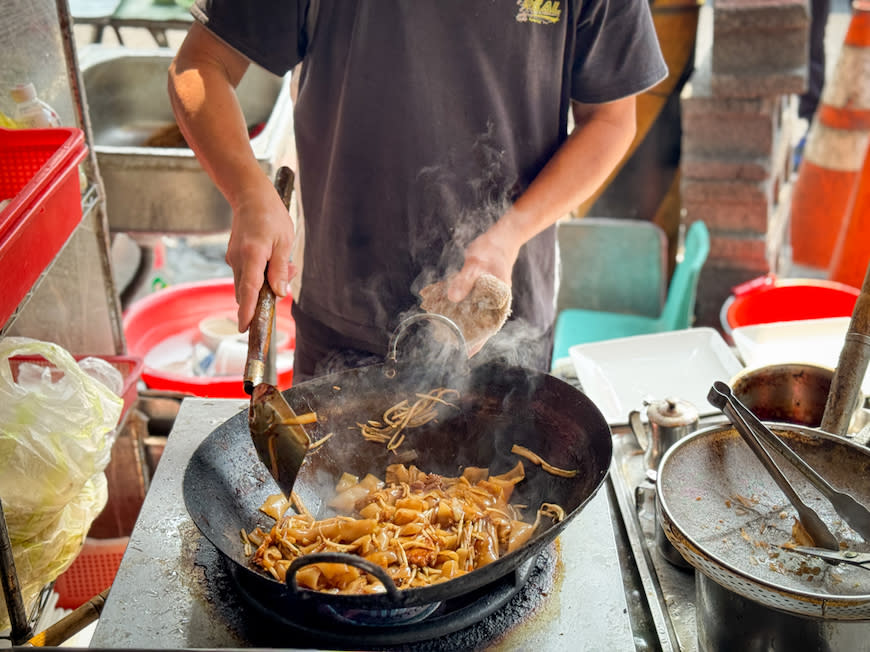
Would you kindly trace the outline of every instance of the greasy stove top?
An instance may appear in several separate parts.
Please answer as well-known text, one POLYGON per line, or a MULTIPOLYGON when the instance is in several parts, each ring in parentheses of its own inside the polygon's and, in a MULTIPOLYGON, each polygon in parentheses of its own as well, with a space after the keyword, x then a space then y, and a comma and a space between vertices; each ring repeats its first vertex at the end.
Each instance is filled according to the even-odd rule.
MULTIPOLYGON (((189 398, 184 400, 91 643, 92 648, 190 648, 277 647, 335 649, 336 644, 289 628, 262 614, 255 605, 245 600, 213 547, 203 539, 189 517, 183 503, 181 483, 188 460, 198 445, 216 426, 247 407, 246 400, 189 398)), ((557 650, 636 649, 630 613, 635 607, 628 605, 607 483, 535 563, 528 580, 505 605, 476 623, 439 640, 413 644, 414 649, 440 649, 557 650)))

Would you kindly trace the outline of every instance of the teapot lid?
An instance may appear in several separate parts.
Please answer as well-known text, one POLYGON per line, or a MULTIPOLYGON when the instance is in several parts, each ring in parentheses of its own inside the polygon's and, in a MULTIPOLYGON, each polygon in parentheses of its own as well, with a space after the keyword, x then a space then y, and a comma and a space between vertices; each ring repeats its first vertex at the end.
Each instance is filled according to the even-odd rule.
POLYGON ((647 415, 650 422, 666 427, 677 427, 695 423, 699 420, 699 414, 697 408, 690 402, 680 399, 670 397, 656 401, 652 401, 647 404, 647 415))

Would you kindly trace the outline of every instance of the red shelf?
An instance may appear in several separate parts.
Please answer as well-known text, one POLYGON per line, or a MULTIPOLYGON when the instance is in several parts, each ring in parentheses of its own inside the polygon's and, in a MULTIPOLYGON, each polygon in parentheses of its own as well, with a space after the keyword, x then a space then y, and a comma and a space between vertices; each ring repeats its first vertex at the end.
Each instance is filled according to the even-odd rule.
POLYGON ((82 210, 78 165, 88 152, 81 129, 67 128, 10 130, 0 128, 0 200, 11 199, 10 203, 0 212, 0 325, 5 324, 45 269, 54 259, 81 220, 82 210))

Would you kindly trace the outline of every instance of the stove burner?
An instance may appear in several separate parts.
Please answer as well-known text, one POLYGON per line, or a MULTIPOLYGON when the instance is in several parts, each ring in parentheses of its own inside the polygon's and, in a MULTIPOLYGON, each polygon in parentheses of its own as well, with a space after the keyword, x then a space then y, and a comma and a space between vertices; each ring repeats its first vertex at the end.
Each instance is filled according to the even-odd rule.
POLYGON ((487 586, 465 595, 442 602, 405 609, 368 611, 362 610, 339 611, 331 607, 319 608, 298 600, 277 600, 272 596, 263 594, 261 584, 251 584, 249 575, 232 563, 224 563, 246 605, 252 606, 267 621, 280 624, 283 631, 275 634, 285 640, 288 632, 294 633, 293 644, 305 646, 304 640, 317 647, 367 649, 414 643, 414 651, 463 649, 471 650, 481 647, 504 633, 531 613, 550 590, 556 565, 555 544, 551 544, 536 558, 529 560, 514 571, 487 586))

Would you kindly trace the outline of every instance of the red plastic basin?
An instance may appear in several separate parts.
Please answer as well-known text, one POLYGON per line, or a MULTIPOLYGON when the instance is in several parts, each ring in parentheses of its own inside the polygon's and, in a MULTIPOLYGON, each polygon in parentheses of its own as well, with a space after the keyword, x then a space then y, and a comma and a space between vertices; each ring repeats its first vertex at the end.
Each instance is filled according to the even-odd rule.
POLYGON ((728 335, 735 328, 749 325, 801 320, 851 316, 860 290, 849 285, 822 279, 778 279, 770 277, 763 277, 734 288, 732 296, 724 303, 720 318, 723 328, 728 335))
MULTIPOLYGON (((144 363, 141 376, 148 388, 174 391, 210 398, 245 398, 242 376, 200 376, 178 373, 149 364, 150 355, 159 344, 163 346, 170 340, 189 345, 200 340, 199 323, 205 317, 217 315, 235 316, 237 309, 232 278, 177 284, 151 294, 133 303, 124 313, 123 324, 129 354, 143 358, 144 363)), ((277 350, 282 351, 295 349, 295 325, 291 313, 292 299, 288 296, 276 303, 277 329, 288 333, 289 339, 277 350)), ((278 369, 277 387, 283 390, 292 386, 292 367, 288 369, 278 369)))

